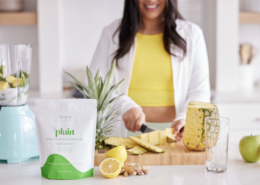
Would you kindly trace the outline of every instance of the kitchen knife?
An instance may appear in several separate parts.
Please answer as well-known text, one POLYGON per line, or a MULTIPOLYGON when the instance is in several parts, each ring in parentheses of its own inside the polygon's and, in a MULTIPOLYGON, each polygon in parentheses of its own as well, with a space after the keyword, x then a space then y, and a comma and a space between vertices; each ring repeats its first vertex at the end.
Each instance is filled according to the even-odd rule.
MULTIPOLYGON (((141 128, 141 132, 143 133, 147 133, 155 131, 154 130, 150 128, 143 124, 142 124, 141 128)), ((170 138, 172 137, 167 136, 167 142, 170 143, 176 143, 176 142, 175 138, 170 138)))
POLYGON ((143 133, 147 133, 155 131, 154 130, 146 126, 147 125, 142 124, 141 128, 141 132, 143 133))

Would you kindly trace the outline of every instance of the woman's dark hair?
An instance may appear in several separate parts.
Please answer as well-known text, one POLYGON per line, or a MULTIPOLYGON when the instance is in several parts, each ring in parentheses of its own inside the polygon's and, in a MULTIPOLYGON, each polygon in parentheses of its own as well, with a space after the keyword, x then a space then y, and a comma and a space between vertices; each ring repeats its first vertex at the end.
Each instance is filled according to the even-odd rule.
MULTIPOLYGON (((114 35, 119 31, 119 47, 115 54, 114 59, 118 60, 123 57, 127 53, 128 53, 130 49, 134 42, 135 37, 141 25, 142 20, 138 0, 125 0, 124 10, 122 22, 116 31, 114 35)), ((183 51, 183 58, 186 54, 186 41, 177 33, 176 28, 176 19, 184 19, 178 11, 177 0, 166 0, 166 7, 164 11, 164 33, 163 37, 164 47, 167 52, 172 55, 176 56, 172 51, 171 53, 170 43, 172 43, 183 51)))

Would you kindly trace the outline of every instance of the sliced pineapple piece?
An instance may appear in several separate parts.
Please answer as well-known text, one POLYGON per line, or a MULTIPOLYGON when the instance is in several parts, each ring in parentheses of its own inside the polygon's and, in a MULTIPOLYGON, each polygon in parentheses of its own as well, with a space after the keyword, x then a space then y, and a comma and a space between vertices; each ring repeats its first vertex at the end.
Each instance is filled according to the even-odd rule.
POLYGON ((142 139, 141 136, 142 135, 139 135, 134 137, 141 139, 142 139))
POLYGON ((140 145, 145 148, 149 150, 157 153, 161 153, 165 151, 164 150, 148 142, 138 138, 134 137, 131 137, 130 135, 130 139, 131 139, 137 143, 139 145, 140 145))
POLYGON ((162 145, 167 144, 167 135, 166 131, 161 131, 159 132, 160 138, 160 144, 162 145))
POLYGON ((134 148, 127 150, 129 152, 133 154, 138 155, 148 152, 148 150, 142 147, 137 145, 138 146, 134 146, 134 148))
POLYGON ((16 77, 11 76, 8 76, 7 75, 6 80, 8 83, 14 83, 12 82, 16 80, 16 77))
POLYGON ((13 87, 16 88, 17 86, 20 87, 22 82, 22 79, 20 78, 18 78, 18 86, 17 84, 17 80, 13 81, 13 87))
POLYGON ((160 143, 160 131, 155 131, 153 132, 154 136, 154 143, 155 145, 159 145, 160 143))
MULTIPOLYGON (((190 102, 188 107, 187 109, 184 134, 183 142, 186 148, 190 149, 191 150, 196 150, 201 151, 205 150, 205 127, 204 118, 207 117, 218 117, 218 110, 216 106, 216 105, 208 103, 200 102, 190 102)), ((214 141, 216 143, 218 137, 218 133, 215 131, 218 131, 218 128, 217 128, 213 130, 212 131, 216 137, 214 141)))
POLYGON ((151 133, 148 133, 148 139, 149 141, 148 142, 152 144, 156 144, 155 143, 154 133, 153 132, 149 132, 151 133))
POLYGON ((172 137, 171 138, 175 139, 174 128, 166 128, 165 130, 168 137, 172 137))
POLYGON ((175 139, 174 129, 172 128, 166 128, 165 130, 161 131, 155 131, 148 133, 142 134, 135 137, 138 138, 148 142, 155 145, 164 144, 168 143, 167 142, 167 137, 171 137, 174 141, 175 139))
POLYGON ((143 133, 145 134, 142 134, 138 136, 136 136, 136 137, 145 141, 149 142, 149 137, 148 133, 143 133))
POLYGON ((131 148, 132 148, 137 145, 136 144, 133 140, 132 140, 128 138, 118 137, 108 137, 110 138, 105 138, 105 143, 106 145, 119 146, 123 146, 128 149, 131 148))
POLYGON ((4 81, 0 81, 0 88, 1 90, 5 90, 6 88, 10 88, 9 83, 4 81))
POLYGON ((13 86, 15 89, 18 85, 19 88, 20 84, 21 86, 22 80, 21 78, 16 79, 18 78, 11 76, 7 76, 6 79, 7 82, 14 85, 13 86))

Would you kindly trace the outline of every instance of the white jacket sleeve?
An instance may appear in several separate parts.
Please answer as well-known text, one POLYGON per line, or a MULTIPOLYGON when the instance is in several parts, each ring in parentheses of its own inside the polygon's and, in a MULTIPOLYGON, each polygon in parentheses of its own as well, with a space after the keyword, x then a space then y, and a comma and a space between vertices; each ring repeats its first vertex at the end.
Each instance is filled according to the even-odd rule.
MULTIPOLYGON (((109 36, 107 28, 104 28, 93 57, 89 68, 93 74, 94 75, 99 68, 99 70, 100 76, 104 79, 106 75, 110 69, 112 62, 112 54, 110 50, 111 38, 109 38, 109 36)), ((120 111, 117 113, 119 113, 121 117, 125 112, 134 107, 141 107, 135 103, 131 98, 126 95, 124 95, 119 98, 114 106, 115 108, 120 107, 121 107, 120 111)), ((115 92, 114 97, 118 96, 120 94, 117 92, 115 92)), ((87 80, 86 79, 85 84, 87 84, 87 80)))
POLYGON ((209 71, 208 58, 207 53, 206 46, 202 30, 200 28, 195 31, 195 32, 192 45, 192 50, 193 55, 191 57, 191 67, 192 65, 191 72, 190 80, 189 84, 184 108, 183 109, 177 116, 175 120, 185 119, 187 107, 189 102, 192 101, 210 102, 210 90, 209 75, 209 71))

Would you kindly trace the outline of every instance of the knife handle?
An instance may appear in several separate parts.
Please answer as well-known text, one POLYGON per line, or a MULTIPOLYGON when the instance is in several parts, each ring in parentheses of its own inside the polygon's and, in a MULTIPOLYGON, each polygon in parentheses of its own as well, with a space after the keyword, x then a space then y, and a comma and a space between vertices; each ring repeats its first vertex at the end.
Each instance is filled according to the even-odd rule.
POLYGON ((141 128, 141 132, 144 133, 144 132, 147 127, 146 125, 142 124, 141 128))

